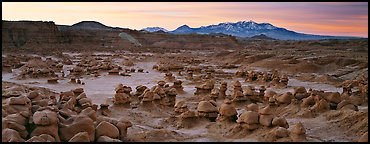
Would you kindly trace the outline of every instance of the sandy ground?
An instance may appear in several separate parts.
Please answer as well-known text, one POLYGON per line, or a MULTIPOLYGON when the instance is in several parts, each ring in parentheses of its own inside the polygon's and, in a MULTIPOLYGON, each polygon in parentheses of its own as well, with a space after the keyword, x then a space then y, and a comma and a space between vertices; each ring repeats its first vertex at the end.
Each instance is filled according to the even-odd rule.
MULTIPOLYGON (((124 117, 134 124, 128 131, 127 141, 191 141, 195 142, 216 141, 261 141, 260 134, 270 131, 268 128, 260 128, 252 133, 243 133, 233 134, 231 128, 237 124, 235 123, 224 124, 219 122, 197 121, 194 128, 186 129, 176 129, 175 124, 176 119, 172 108, 162 108, 156 107, 143 108, 145 107, 130 108, 113 105, 110 108, 112 112, 109 117, 117 118, 124 117)), ((2 81, 20 84, 25 86, 46 88, 53 92, 57 93, 66 91, 77 88, 82 87, 89 98, 96 104, 108 103, 112 104, 111 99, 114 94, 114 87, 120 83, 129 86, 134 89, 137 85, 144 85, 150 88, 155 85, 158 81, 163 79, 165 74, 152 69, 156 61, 148 61, 136 62, 136 65, 128 68, 143 68, 145 73, 132 73, 130 77, 116 76, 108 75, 107 72, 101 72, 99 78, 91 77, 85 77, 81 79, 86 85, 72 84, 67 82, 70 80, 67 78, 60 80, 58 84, 49 84, 46 82, 47 78, 18 80, 14 77, 20 72, 16 69, 13 69, 13 73, 2 73, 2 81)), ((336 119, 329 120, 322 114, 313 118, 302 118, 294 116, 294 106, 287 106, 283 112, 290 126, 294 125, 295 123, 300 122, 305 126, 308 141, 318 142, 319 141, 332 142, 355 141, 360 137, 355 133, 350 133, 333 122, 340 120, 336 119)), ((290 77, 287 88, 267 88, 267 90, 273 90, 281 94, 288 91, 293 93, 293 87, 302 86, 307 89, 311 88, 317 90, 321 90, 341 93, 342 89, 329 84, 303 81, 290 77)), ((197 106, 198 98, 194 98, 195 84, 174 73, 176 78, 183 81, 183 86, 185 92, 177 95, 177 101, 186 100, 190 110, 195 111, 197 106)), ((232 79, 224 79, 229 83, 227 95, 232 95, 232 88, 231 83, 236 80, 242 81, 242 88, 251 85, 259 88, 260 84, 246 83, 243 78, 234 78, 232 79)), ((247 103, 235 106, 239 115, 243 112, 247 103)), ((227 73, 235 73, 238 69, 215 69, 222 70, 227 73)), ((368 114, 367 106, 362 106, 360 112, 368 114)), ((65 65, 64 68, 67 74, 67 69, 75 65, 65 65)), ((264 68, 255 67, 254 71, 265 70, 264 68)), ((123 59, 115 59, 118 64, 123 59)), ((218 105, 221 105, 222 101, 217 101, 218 105)), ((326 113, 334 113, 332 110, 326 113)), ((216 87, 220 86, 217 83, 216 87)))
MULTIPOLYGON (((161 61, 179 63, 187 66, 210 67, 217 71, 221 71, 223 76, 215 77, 216 82, 215 87, 219 87, 221 81, 225 81, 229 84, 225 95, 232 95, 233 91, 232 83, 237 80, 241 82, 243 90, 248 86, 259 87, 266 84, 244 82, 245 78, 240 78, 233 76, 237 71, 243 69, 258 71, 269 71, 277 68, 280 72, 288 75, 289 79, 287 87, 267 87, 267 90, 272 90, 280 94, 294 91, 294 87, 302 86, 309 89, 343 93, 343 89, 337 85, 345 80, 353 79, 362 74, 367 74, 367 67, 362 67, 367 57, 354 60, 345 59, 358 53, 351 53, 347 55, 341 51, 335 53, 345 55, 343 59, 331 59, 333 54, 331 49, 324 49, 322 56, 313 56, 309 53, 320 53, 315 50, 309 51, 302 51, 294 55, 289 53, 291 49, 283 49, 271 55, 275 51, 265 50, 231 50, 226 52, 208 51, 181 51, 181 53, 168 53, 162 54, 142 52, 136 53, 124 52, 120 53, 98 52, 93 53, 95 57, 106 58, 111 57, 113 62, 125 68, 144 68, 144 73, 135 72, 130 74, 131 76, 108 75, 108 71, 99 71, 100 77, 96 77, 83 75, 81 79, 85 85, 69 83, 70 78, 68 70, 76 66, 84 58, 80 53, 62 52, 73 60, 73 65, 64 65, 63 70, 67 76, 58 80, 57 84, 47 84, 47 78, 37 78, 17 79, 20 69, 12 69, 12 73, 2 71, 2 79, 3 89, 13 85, 20 85, 24 87, 35 87, 52 95, 78 88, 83 88, 87 96, 95 104, 101 104, 106 103, 110 104, 110 117, 118 119, 124 117, 134 125, 128 129, 126 141, 159 141, 163 142, 174 141, 200 142, 243 141, 269 141, 268 136, 273 129, 268 127, 260 127, 253 131, 234 131, 236 123, 214 122, 201 119, 194 121, 192 128, 176 128, 177 119, 173 107, 147 106, 141 106, 135 98, 132 104, 136 107, 126 107, 118 105, 112 105, 112 98, 115 93, 115 86, 120 83, 131 87, 135 93, 135 86, 144 85, 150 88, 158 84, 157 82, 164 79, 165 73, 152 68, 161 61), (121 63, 127 59, 134 59, 135 66, 125 66, 121 63), (237 68, 224 68, 225 64, 234 64, 237 68), (324 60, 328 61, 329 65, 322 64, 324 60), (335 76, 342 80, 334 80, 335 76), (192 60, 188 64, 185 60, 192 60), (322 57, 323 60, 315 60, 322 57), (116 54, 120 56, 111 56, 116 54)), ((312 116, 303 116, 305 109, 293 104, 277 107, 274 115, 285 117, 289 125, 288 131, 300 121, 306 129, 307 141, 314 142, 350 142, 357 141, 368 128, 368 108, 366 103, 358 107, 359 111, 347 110, 332 110, 312 116)), ((189 110, 195 111, 201 98, 193 93, 197 90, 195 86, 202 83, 187 80, 184 74, 180 76, 176 71, 171 71, 176 79, 183 81, 184 92, 176 95, 176 101, 186 100, 189 110)), ((234 104, 239 116, 243 113, 250 102, 234 104)), ((48 55, 54 60, 60 60, 58 56, 48 55)), ((224 101, 216 100, 218 108, 224 101)), ((194 78, 205 74, 203 73, 195 73, 194 78)), ((257 103, 261 109, 266 103, 257 103)), ((47 56, 41 56, 44 61, 47 56)), ((3 59, 8 55, 3 54, 3 59)), ((36 53, 30 56, 38 56, 36 53)), ((55 73, 60 76, 60 72, 55 73)), ((172 81, 167 83, 172 85, 172 81)))

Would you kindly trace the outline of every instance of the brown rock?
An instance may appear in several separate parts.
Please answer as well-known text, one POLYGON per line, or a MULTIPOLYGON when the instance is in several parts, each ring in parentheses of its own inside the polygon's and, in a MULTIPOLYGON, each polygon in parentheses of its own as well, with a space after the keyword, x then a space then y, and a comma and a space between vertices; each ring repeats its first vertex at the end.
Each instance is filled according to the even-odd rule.
POLYGON ((338 110, 345 106, 352 103, 348 102, 350 101, 344 100, 340 102, 337 106, 337 110, 338 110))
POLYGON ((322 112, 330 109, 329 105, 325 99, 321 99, 318 103, 317 101, 315 105, 311 107, 311 110, 318 112, 322 112))
POLYGON ((28 97, 24 96, 20 96, 18 97, 12 97, 7 100, 9 100, 8 103, 10 105, 28 105, 32 102, 31 101, 28 97))
POLYGON ((252 104, 247 105, 247 110, 249 111, 258 112, 259 110, 259 108, 257 104, 254 103, 250 103, 252 104))
POLYGON ((329 102, 337 104, 341 102, 341 100, 342 102, 341 97, 339 92, 334 92, 330 94, 327 96, 328 103, 329 102))
POLYGON ((118 121, 117 125, 115 126, 119 129, 120 137, 120 138, 122 141, 126 138, 127 134, 127 129, 130 127, 132 127, 132 123, 129 121, 123 118, 120 118, 118 121))
POLYGON ((266 90, 264 96, 264 97, 268 99, 269 98, 275 96, 273 95, 277 95, 278 94, 274 91, 270 90, 266 90))
POLYGON ((287 129, 289 128, 289 125, 285 118, 281 117, 275 117, 272 121, 272 125, 275 126, 283 127, 287 129))
POLYGON ((309 97, 303 99, 301 105, 301 107, 309 107, 315 104, 315 100, 314 100, 313 96, 309 96, 309 97))
POLYGON ((269 105, 259 110, 258 113, 262 115, 269 115, 273 114, 273 107, 272 109, 269 105))
POLYGON ((67 142, 90 142, 89 135, 87 132, 80 132, 76 134, 67 142))
POLYGON ((282 127, 277 127, 277 128, 273 130, 273 135, 274 135, 279 138, 289 137, 287 136, 289 136, 289 132, 286 128, 282 127))
POLYGON ((207 112, 205 113, 212 112, 217 112, 217 107, 209 101, 203 101, 199 102, 199 103, 197 107, 197 111, 202 112, 207 112))
POLYGON ((24 142, 25 140, 21 138, 20 133, 15 130, 7 128, 3 129, 2 130, 2 142, 24 142))
POLYGON ((96 132, 95 136, 98 137, 103 136, 107 136, 111 138, 118 138, 119 136, 119 131, 117 127, 110 123, 105 121, 102 121, 96 128, 96 132))
POLYGON ((258 124, 259 122, 259 116, 257 112, 251 111, 247 111, 242 114, 240 116, 237 121, 237 123, 255 124, 258 124))
POLYGON ((291 131, 293 134, 302 135, 306 133, 306 131, 302 123, 300 122, 298 122, 298 123, 294 125, 294 126, 291 130, 291 131))
POLYGON ((285 93, 279 97, 277 99, 278 103, 283 104, 290 104, 293 97, 292 93, 288 92, 285 93))
POLYGON ((306 93, 307 92, 305 88, 306 87, 299 86, 301 87, 295 87, 294 90, 293 94, 296 95, 294 94, 301 93, 306 93))
POLYGON ((58 119, 57 113, 49 110, 45 110, 41 111, 38 111, 34 113, 33 118, 33 122, 37 125, 45 126, 57 124, 59 120, 58 119))
POLYGON ((32 100, 40 96, 38 92, 37 91, 34 91, 30 92, 27 96, 28 98, 32 100))
POLYGON ((65 121, 60 123, 59 124, 59 128, 60 136, 61 140, 66 141, 70 140, 74 135, 80 132, 88 132, 90 140, 90 141, 94 141, 95 137, 95 131, 94 122, 96 119, 96 111, 92 110, 91 106, 83 110, 76 116, 71 117, 65 121))
POLYGON ((100 136, 97 140, 97 142, 122 142, 122 141, 118 139, 114 139, 107 136, 100 136))
POLYGON ((226 100, 220 107, 219 112, 222 116, 226 116, 228 117, 232 116, 237 115, 237 112, 234 106, 232 106, 230 101, 228 100, 226 100))
POLYGON ((272 126, 272 121, 274 117, 271 115, 259 115, 259 122, 261 125, 269 127, 272 126))

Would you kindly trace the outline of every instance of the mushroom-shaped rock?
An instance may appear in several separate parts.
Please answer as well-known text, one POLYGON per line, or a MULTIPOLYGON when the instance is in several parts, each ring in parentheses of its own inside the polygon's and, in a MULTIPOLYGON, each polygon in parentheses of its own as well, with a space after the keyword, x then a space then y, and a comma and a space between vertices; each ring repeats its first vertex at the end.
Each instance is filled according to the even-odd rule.
POLYGON ((89 136, 87 132, 80 132, 76 134, 67 142, 90 142, 89 136))
POLYGON ((291 133, 299 135, 302 135, 306 133, 306 131, 302 123, 300 122, 298 122, 298 123, 294 125, 295 126, 291 129, 291 133))
POLYGON ((174 107, 175 109, 173 110, 177 113, 182 113, 188 110, 187 108, 186 101, 179 101, 175 103, 174 107))
POLYGON ((325 99, 321 99, 320 101, 316 102, 316 103, 315 105, 311 107, 311 110, 318 112, 322 112, 330 109, 329 105, 325 99))
POLYGON ((177 94, 177 90, 175 88, 171 88, 167 93, 167 95, 172 96, 176 96, 177 94))
POLYGON ((143 94, 143 92, 148 88, 146 86, 140 85, 136 87, 136 93, 133 95, 138 96, 139 96, 143 94))
POLYGON ((148 92, 145 92, 143 97, 142 102, 148 102, 153 101, 154 95, 155 94, 151 91, 146 91, 148 92))
POLYGON ((210 102, 208 101, 202 101, 200 102, 199 103, 197 109, 197 111, 202 112, 217 112, 217 107, 210 102))
POLYGON ((70 140, 74 135, 80 132, 86 131, 89 135, 90 141, 94 141, 95 137, 95 129, 94 122, 96 119, 96 111, 95 111, 90 107, 83 109, 76 117, 76 119, 72 117, 71 116, 68 120, 67 118, 67 123, 59 123, 59 132, 61 139, 61 140, 66 141, 70 140))
POLYGON ((123 93, 123 84, 119 83, 121 84, 118 84, 115 88, 116 93, 123 93))
POLYGON ((247 105, 247 110, 249 111, 258 112, 259 110, 259 108, 257 104, 254 103, 250 103, 252 104, 247 105))
POLYGON ((160 80, 160 82, 159 80, 157 84, 162 87, 166 84, 166 82, 162 80, 160 80))
POLYGON ((241 83, 239 81, 235 81, 233 84, 234 87, 241 87, 241 83))
POLYGON ((290 136, 293 141, 307 141, 306 136, 306 131, 301 122, 297 123, 291 130, 291 134, 290 136))
POLYGON ((289 130, 288 132, 287 128, 281 127, 277 127, 277 128, 272 131, 274 132, 272 132, 275 137, 280 138, 288 137, 289 135, 289 130))
POLYGON ((78 100, 79 104, 83 107, 81 108, 84 108, 92 106, 92 100, 89 98, 81 98, 83 99, 78 100))
POLYGON ((127 129, 130 127, 132 127, 132 123, 124 118, 120 118, 118 121, 117 125, 116 126, 119 130, 120 135, 120 139, 123 140, 126 138, 127 133, 127 129))
POLYGON ((274 97, 270 97, 268 100, 269 105, 271 106, 275 106, 277 101, 274 97))
POLYGON ((259 116, 257 112, 249 111, 244 112, 240 117, 239 117, 237 121, 238 125, 242 127, 243 128, 250 130, 254 130, 258 128, 259 127, 258 122, 259 124, 259 116))
POLYGON ((73 90, 74 95, 77 96, 84 92, 84 89, 82 88, 77 88, 73 90))
POLYGON ((293 96, 291 92, 287 92, 285 93, 276 99, 278 103, 283 104, 290 104, 292 100, 293 96))
POLYGON ((40 94, 36 91, 30 91, 32 92, 28 93, 27 97, 32 100, 36 100, 34 99, 40 96, 40 94))
POLYGON ((38 111, 33 114, 33 122, 37 125, 46 126, 54 124, 57 124, 58 122, 57 113, 49 110, 44 110, 42 111, 38 111))
POLYGON ((341 102, 341 97, 339 92, 333 92, 331 93, 327 96, 328 103, 329 102, 337 104, 341 102))
POLYGON ((275 95, 276 95, 278 94, 274 91, 270 90, 266 90, 265 94, 264 95, 265 98, 267 99, 274 96, 275 95))
POLYGON ((309 96, 309 95, 306 90, 305 87, 299 86, 301 87, 295 87, 294 90, 293 94, 296 99, 300 100, 304 98, 309 96))
POLYGON ((244 96, 242 91, 234 91, 234 96, 233 94, 234 99, 232 100, 236 101, 240 101, 247 100, 247 97, 244 96))
POLYGON ((354 104, 350 103, 350 101, 344 100, 342 101, 338 104, 336 108, 337 108, 337 110, 341 109, 346 106, 348 105, 352 105, 354 104))
POLYGON ((356 105, 352 104, 349 104, 344 106, 340 109, 347 109, 351 110, 358 111, 358 107, 356 105))
POLYGON ((87 98, 86 94, 84 92, 82 93, 76 97, 76 100, 79 100, 83 98, 87 98))
POLYGON ((306 87, 301 86, 299 87, 295 87, 294 90, 293 94, 302 93, 306 93, 307 92, 305 88, 306 87))
POLYGON ((315 103, 314 97, 313 96, 309 96, 309 97, 303 99, 301 105, 301 107, 306 107, 313 106, 315 103))
POLYGON ((116 104, 123 104, 130 103, 131 101, 130 96, 125 93, 116 93, 113 98, 113 103, 116 104))
POLYGON ((199 102, 199 103, 197 107, 198 115, 201 116, 211 118, 216 118, 217 116, 218 110, 217 112, 217 107, 216 103, 214 103, 210 101, 203 101, 199 102))
POLYGON ((258 124, 259 122, 259 116, 257 112, 251 111, 246 111, 244 112, 240 115, 240 116, 237 121, 239 123, 254 124, 258 124))
POLYGON ((12 97, 8 99, 8 103, 6 104, 11 105, 29 105, 31 104, 31 100, 27 97, 23 95, 22 96, 16 97, 12 97))
POLYGON ((4 93, 3 93, 2 97, 8 98, 11 97, 18 97, 19 96, 24 92, 20 91, 8 91, 4 93))
POLYGON ((194 111, 187 111, 183 113, 178 117, 185 118, 191 118, 196 117, 196 115, 194 111))
POLYGON ((105 121, 102 121, 96 128, 96 132, 95 136, 98 137, 103 136, 107 136, 111 138, 118 138, 119 136, 119 131, 117 127, 110 123, 105 121))
POLYGON ((264 126, 268 127, 272 126, 273 115, 260 115, 259 118, 259 123, 264 126))
POLYGON ((285 118, 281 117, 275 117, 272 121, 272 125, 275 126, 283 127, 287 129, 288 127, 289 129, 289 125, 285 118))
POLYGON ((273 114, 273 108, 269 107, 271 106, 267 106, 263 108, 258 111, 259 114, 264 115, 269 115, 273 114))
POLYGON ((220 106, 219 113, 224 116, 230 116, 237 115, 237 112, 234 106, 231 105, 231 101, 227 99, 226 99, 222 105, 220 106))
POLYGON ((251 96, 255 95, 255 91, 250 88, 252 87, 249 86, 244 90, 243 95, 247 96, 251 96))
POLYGON ((7 128, 3 129, 2 130, 2 142, 24 142, 25 140, 21 138, 20 133, 15 130, 7 128))

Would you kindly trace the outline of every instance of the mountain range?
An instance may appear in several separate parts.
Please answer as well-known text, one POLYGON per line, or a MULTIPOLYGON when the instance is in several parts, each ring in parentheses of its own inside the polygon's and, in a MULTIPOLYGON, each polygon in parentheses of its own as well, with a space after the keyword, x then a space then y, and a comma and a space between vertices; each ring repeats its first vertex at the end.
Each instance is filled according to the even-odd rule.
MULTIPOLYGON (((231 22, 221 23, 213 25, 203 26, 196 28, 192 28, 187 25, 183 25, 172 31, 169 31, 164 28, 158 27, 149 27, 141 29, 142 31, 153 32, 157 32, 173 34, 211 34, 209 35, 216 34, 222 34, 234 36, 244 38, 251 38, 253 37, 264 36, 261 38, 266 39, 291 40, 309 40, 332 39, 348 39, 359 38, 361 37, 339 36, 333 36, 317 35, 300 33, 275 26, 269 23, 257 23, 253 21, 241 21, 233 23, 231 22)), ((126 28, 114 27, 110 27, 95 21, 83 21, 69 26, 64 26, 58 25, 59 29, 67 29, 65 28, 74 29, 85 29, 108 30, 113 30, 128 29, 126 28)))
MULTIPOLYGON (((198 28, 192 28, 187 25, 183 25, 172 31, 168 31, 168 33, 175 34, 193 34, 191 33, 202 34, 221 33, 223 34, 246 38, 246 37, 250 37, 257 36, 263 34, 263 35, 274 39, 285 40, 307 40, 330 39, 347 39, 358 38, 360 37, 339 36, 335 36, 317 35, 300 33, 283 28, 277 27, 269 23, 257 23, 253 21, 241 21, 233 23, 232 22, 220 23, 216 25, 202 26, 198 28)), ((165 30, 164 28, 156 27, 156 29, 152 31, 147 30, 150 32, 155 32, 155 30, 165 30)))

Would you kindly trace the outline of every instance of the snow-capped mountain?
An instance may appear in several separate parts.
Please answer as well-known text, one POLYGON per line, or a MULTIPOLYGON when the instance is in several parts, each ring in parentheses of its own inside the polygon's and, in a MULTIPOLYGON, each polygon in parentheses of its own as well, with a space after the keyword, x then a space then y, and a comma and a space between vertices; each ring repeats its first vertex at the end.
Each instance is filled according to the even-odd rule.
POLYGON ((201 34, 220 33, 240 37, 251 37, 262 34, 275 39, 286 40, 304 40, 327 39, 334 39, 355 38, 353 37, 330 36, 314 35, 299 33, 285 29, 286 28, 280 28, 268 23, 257 23, 253 21, 241 21, 234 23, 230 22, 224 23, 220 23, 216 25, 202 26, 198 28, 191 28, 187 25, 183 25, 174 30, 169 32, 173 34, 185 34, 196 33, 201 34))
POLYGON ((155 32, 160 31, 167 32, 169 31, 165 29, 160 27, 149 27, 141 29, 149 32, 155 32))

